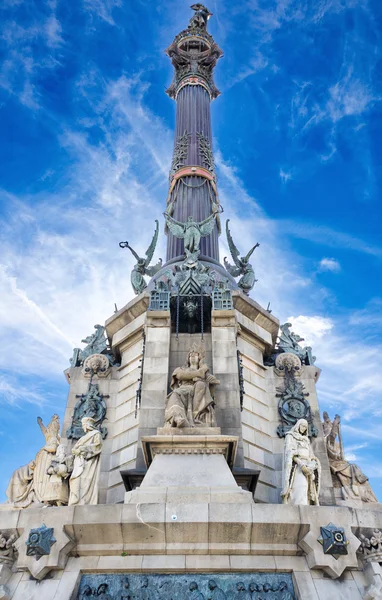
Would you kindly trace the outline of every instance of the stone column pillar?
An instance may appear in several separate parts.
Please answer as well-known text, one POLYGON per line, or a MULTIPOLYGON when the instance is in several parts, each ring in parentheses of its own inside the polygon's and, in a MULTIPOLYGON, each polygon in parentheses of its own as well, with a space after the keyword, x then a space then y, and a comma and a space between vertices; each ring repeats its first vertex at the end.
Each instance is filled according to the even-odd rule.
POLYGON ((220 381, 220 385, 216 387, 215 396, 217 425, 221 427, 223 435, 233 435, 239 438, 238 448, 235 465, 240 467, 244 466, 239 387, 237 353, 236 336, 237 328, 236 323, 235 310, 213 310, 211 327, 212 337, 212 369, 214 374, 220 381))
MULTIPOLYGON (((146 319, 146 341, 144 359, 141 405, 139 413, 139 440, 144 436, 155 435, 157 427, 162 427, 164 423, 164 412, 166 399, 168 391, 168 381, 170 346, 171 322, 170 311, 148 311, 146 319)), ((139 446, 137 456, 136 469, 142 469, 146 468, 141 448, 139 446)))

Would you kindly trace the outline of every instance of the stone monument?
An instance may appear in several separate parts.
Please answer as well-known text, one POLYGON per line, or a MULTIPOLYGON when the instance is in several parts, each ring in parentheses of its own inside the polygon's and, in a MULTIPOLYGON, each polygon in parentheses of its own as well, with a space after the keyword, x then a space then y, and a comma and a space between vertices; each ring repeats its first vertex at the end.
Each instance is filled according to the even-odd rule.
POLYGON ((311 347, 302 345, 303 339, 248 295, 256 295, 255 244, 243 256, 235 244, 241 232, 226 220, 225 230, 231 257, 220 262, 218 237, 224 229, 213 153, 210 103, 220 95, 212 75, 222 52, 207 29, 212 13, 202 3, 192 5, 192 18, 166 50, 174 68, 174 78, 166 93, 176 102, 175 140, 163 226, 167 237, 166 262, 154 258, 160 228, 157 220, 153 234, 142 232, 148 248, 144 259, 126 242, 119 243, 137 258, 131 277, 135 297, 82 340, 84 348, 76 348, 65 375, 70 388, 62 429, 55 414, 47 426, 37 420, 46 442, 33 460, 28 455, 13 474, 7 490, 8 503, 0 506, 0 598, 11 600, 132 600, 325 600, 339 598, 362 600, 382 598, 382 508, 362 471, 345 459, 339 417, 321 422, 316 386, 320 373, 311 347))

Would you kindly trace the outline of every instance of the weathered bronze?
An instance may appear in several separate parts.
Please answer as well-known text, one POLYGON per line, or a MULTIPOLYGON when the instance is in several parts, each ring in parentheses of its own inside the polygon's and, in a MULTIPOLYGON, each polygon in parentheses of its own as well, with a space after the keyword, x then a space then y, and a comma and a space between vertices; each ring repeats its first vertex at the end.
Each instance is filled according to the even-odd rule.
POLYGON ((224 265, 228 272, 234 277, 242 276, 237 285, 248 295, 250 290, 252 289, 256 281, 254 270, 252 266, 248 261, 253 252, 259 245, 257 242, 246 255, 240 257, 239 251, 235 245, 228 226, 229 218, 226 223, 226 234, 229 247, 232 258, 236 266, 233 266, 228 262, 226 256, 224 259, 224 265))

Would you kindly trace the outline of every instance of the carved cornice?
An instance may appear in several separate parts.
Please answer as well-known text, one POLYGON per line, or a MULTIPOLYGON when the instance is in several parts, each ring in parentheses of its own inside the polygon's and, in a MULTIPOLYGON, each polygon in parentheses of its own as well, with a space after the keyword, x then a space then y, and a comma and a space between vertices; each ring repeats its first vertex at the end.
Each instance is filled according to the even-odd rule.
POLYGON ((223 55, 222 51, 214 41, 211 35, 204 29, 197 27, 186 29, 178 34, 171 45, 167 48, 166 53, 170 58, 175 69, 174 79, 170 86, 166 91, 171 98, 176 99, 179 92, 185 85, 200 85, 206 89, 212 99, 216 98, 220 93, 214 84, 213 75, 213 70, 218 59, 223 55))
POLYGON ((192 455, 202 454, 207 455, 213 455, 220 454, 224 455, 229 465, 232 466, 234 462, 237 448, 238 438, 234 436, 214 435, 180 435, 172 434, 172 430, 176 432, 176 428, 172 428, 167 435, 160 435, 149 437, 143 437, 141 441, 144 453, 146 465, 149 467, 155 455, 161 454, 192 455))

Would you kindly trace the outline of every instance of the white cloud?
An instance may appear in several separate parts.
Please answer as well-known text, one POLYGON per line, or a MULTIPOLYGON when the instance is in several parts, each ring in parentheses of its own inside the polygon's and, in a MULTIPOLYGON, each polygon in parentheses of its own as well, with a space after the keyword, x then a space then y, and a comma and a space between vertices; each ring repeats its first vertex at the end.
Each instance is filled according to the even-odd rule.
POLYGON ((334 325, 332 319, 319 316, 307 316, 301 315, 297 317, 291 316, 286 320, 292 324, 292 329, 305 340, 304 345, 313 345, 317 340, 321 339, 333 329, 334 325))
POLYGON ((334 123, 345 117, 350 116, 356 116, 360 115, 370 108, 372 104, 376 99, 371 91, 371 88, 368 82, 361 81, 354 73, 353 65, 349 65, 345 73, 329 90, 329 98, 326 107, 326 112, 334 123))
POLYGON ((319 264, 319 271, 323 272, 326 271, 337 273, 341 271, 341 266, 340 264, 336 259, 332 258, 324 257, 326 258, 322 258, 319 264))
POLYGON ((14 406, 19 406, 25 403, 34 404, 41 407, 46 403, 46 399, 43 394, 37 391, 31 386, 25 387, 19 381, 12 378, 7 378, 0 374, 0 404, 8 404, 14 406))

